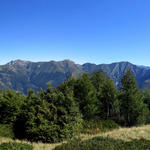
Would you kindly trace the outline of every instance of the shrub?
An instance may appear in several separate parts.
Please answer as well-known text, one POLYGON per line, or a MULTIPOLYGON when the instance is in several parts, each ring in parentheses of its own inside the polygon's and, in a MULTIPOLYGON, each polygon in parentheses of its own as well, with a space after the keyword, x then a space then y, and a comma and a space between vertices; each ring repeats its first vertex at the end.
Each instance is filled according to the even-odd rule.
POLYGON ((24 106, 24 110, 18 115, 15 123, 14 124, 14 129, 15 137, 21 139, 26 139, 30 141, 36 141, 49 142, 57 140, 58 135, 57 134, 58 126, 55 124, 56 112, 55 106, 49 103, 44 100, 39 98, 35 95, 34 91, 28 91, 30 92, 28 97, 26 101, 26 105, 24 106))
POLYGON ((38 96, 33 92, 35 91, 30 90, 27 99, 24 101, 26 102, 21 112, 17 117, 16 121, 14 123, 14 129, 15 137, 21 139, 26 139, 30 141, 34 141, 36 142, 40 141, 45 143, 62 141, 64 139, 69 138, 73 136, 79 131, 80 127, 82 124, 82 120, 81 115, 77 106, 73 98, 72 92, 66 87, 65 89, 66 93, 64 93, 64 94, 60 91, 55 92, 49 87, 46 92, 42 91, 38 94, 38 96))
POLYGON ((1 137, 5 137, 14 138, 14 134, 13 129, 11 125, 1 124, 0 125, 0 135, 1 137))
POLYGON ((62 145, 55 148, 54 150, 144 150, 149 149, 150 145, 150 141, 148 140, 143 139, 137 140, 137 139, 127 142, 126 142, 122 140, 117 140, 109 138, 97 137, 90 140, 82 141, 79 139, 74 140, 69 142, 66 144, 62 144, 62 145))
POLYGON ((109 131, 114 129, 118 129, 119 128, 118 123, 117 125, 114 121, 108 120, 100 120, 98 121, 84 121, 83 126, 82 134, 83 133, 92 134, 96 134, 100 132, 104 132, 109 131))
POLYGON ((16 119, 17 116, 21 109, 21 107, 24 101, 25 97, 26 96, 24 96, 19 93, 12 90, 5 90, 2 94, 0 91, 0 124, 13 124, 16 119))
POLYGON ((7 143, 2 143, 0 146, 0 150, 33 150, 33 146, 28 144, 14 142, 11 142, 7 143))

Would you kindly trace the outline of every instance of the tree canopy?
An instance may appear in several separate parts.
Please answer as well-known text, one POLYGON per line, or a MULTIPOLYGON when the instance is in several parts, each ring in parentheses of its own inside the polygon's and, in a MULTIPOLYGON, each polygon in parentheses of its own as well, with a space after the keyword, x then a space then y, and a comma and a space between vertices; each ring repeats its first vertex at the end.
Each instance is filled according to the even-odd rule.
POLYGON ((147 90, 142 91, 139 89, 135 78, 130 69, 124 74, 121 79, 121 86, 118 90, 113 80, 109 78, 102 70, 94 72, 93 74, 84 74, 78 78, 73 78, 69 77, 66 81, 59 85, 58 87, 54 88, 49 85, 46 90, 41 89, 39 92, 35 93, 35 91, 31 89, 29 90, 27 95, 22 95, 21 93, 10 90, 0 91, 0 124, 9 124, 13 126, 14 133, 16 138, 22 139, 26 139, 32 141, 53 142, 57 142, 62 140, 73 136, 81 130, 83 125, 88 122, 94 122, 100 120, 114 121, 123 126, 129 126, 145 124, 150 122, 149 112, 150 108, 150 92, 147 90))

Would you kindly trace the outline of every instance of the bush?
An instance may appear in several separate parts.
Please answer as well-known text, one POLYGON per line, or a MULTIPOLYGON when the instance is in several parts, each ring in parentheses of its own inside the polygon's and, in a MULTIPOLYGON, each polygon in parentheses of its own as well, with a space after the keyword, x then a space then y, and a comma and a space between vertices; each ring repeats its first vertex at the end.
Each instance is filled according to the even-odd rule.
POLYGON ((49 87, 46 92, 42 91, 39 92, 37 97, 37 95, 33 92, 35 91, 30 90, 22 110, 16 119, 13 126, 15 135, 16 138, 21 139, 26 139, 33 142, 37 142, 39 141, 45 143, 50 143, 62 141, 63 139, 70 138, 76 134, 78 134, 77 133, 81 127, 82 123, 82 117, 79 111, 78 107, 73 98, 72 92, 69 89, 65 88, 66 93, 63 94, 63 93, 59 91, 55 92, 49 87))
POLYGON ((0 150, 33 150, 33 146, 28 144, 19 143, 15 142, 10 142, 8 143, 2 143, 0 146, 0 150))
POLYGON ((150 148, 150 141, 148 140, 143 139, 137 140, 137 139, 127 142, 126 142, 122 140, 117 140, 109 138, 97 137, 90 140, 82 141, 79 139, 73 140, 66 144, 62 144, 62 145, 55 148, 54 150, 145 150, 150 148))
POLYGON ((11 125, 1 124, 0 125, 0 136, 3 137, 14 138, 14 134, 13 129, 11 125))
POLYGON ((37 97, 33 91, 30 91, 29 95, 23 110, 22 111, 19 115, 18 115, 13 127, 14 129, 15 137, 19 139, 26 139, 30 141, 36 141, 34 142, 40 141, 45 142, 49 142, 57 140, 57 134, 58 126, 55 124, 56 112, 55 106, 37 97))
POLYGON ((25 96, 24 96, 19 93, 12 90, 5 90, 2 94, 0 91, 0 124, 13 124, 16 119, 17 116, 21 109, 21 107, 24 102, 25 96))
POLYGON ((119 128, 118 123, 117 125, 114 121, 108 120, 100 120, 98 121, 84 121, 83 126, 82 134, 83 133, 92 134, 96 134, 100 132, 104 132, 109 131, 114 129, 118 129, 119 128))

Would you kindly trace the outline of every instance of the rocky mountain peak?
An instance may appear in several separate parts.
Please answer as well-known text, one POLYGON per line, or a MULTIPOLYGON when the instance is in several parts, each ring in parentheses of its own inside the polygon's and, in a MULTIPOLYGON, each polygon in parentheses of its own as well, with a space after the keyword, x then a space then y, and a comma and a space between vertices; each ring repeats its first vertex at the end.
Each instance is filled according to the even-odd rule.
POLYGON ((15 64, 21 65, 29 63, 29 61, 26 61, 18 59, 17 60, 13 60, 6 64, 11 65, 17 65, 15 64))
POLYGON ((22 67, 27 65, 31 62, 27 61, 26 61, 18 59, 17 60, 13 60, 6 64, 6 65, 13 66, 22 66, 22 67))
POLYGON ((73 77, 78 77, 85 72, 92 74, 95 71, 102 69, 107 73, 107 75, 113 79, 117 86, 119 86, 120 82, 120 77, 124 74, 127 69, 131 69, 135 76, 138 82, 140 88, 149 88, 150 90, 150 69, 145 68, 134 65, 128 62, 118 62, 110 64, 101 64, 99 65, 88 63, 81 65, 79 65, 70 60, 57 61, 41 62, 34 62, 26 61, 18 59, 19 60, 12 61, 6 64, 7 65, 0 66, 0 89, 4 89, 8 88, 23 92, 24 94, 30 88, 35 89, 33 90, 38 90, 41 88, 46 89, 47 82, 48 84, 49 82, 52 86, 56 87, 68 78, 68 75, 71 75, 73 77))

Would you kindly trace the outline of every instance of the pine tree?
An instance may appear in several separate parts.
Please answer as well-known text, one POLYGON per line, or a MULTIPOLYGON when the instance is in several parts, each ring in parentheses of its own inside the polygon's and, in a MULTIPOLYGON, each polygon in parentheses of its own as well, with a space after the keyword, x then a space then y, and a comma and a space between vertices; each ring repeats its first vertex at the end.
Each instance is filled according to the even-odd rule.
POLYGON ((107 79, 107 77, 103 70, 103 69, 98 70, 100 71, 95 71, 92 76, 92 81, 93 85, 95 88, 98 94, 100 94, 101 90, 103 85, 107 79))
POLYGON ((18 92, 16 92, 12 90, 6 90, 2 93, 1 91, 0 94, 0 123, 7 124, 13 123, 16 119, 18 113, 20 112, 21 108, 22 105, 25 99, 25 96, 22 95, 18 92))
POLYGON ((56 123, 57 115, 56 116, 57 109, 53 104, 48 102, 44 99, 41 99, 39 95, 38 97, 33 90, 29 90, 25 105, 24 106, 21 113, 18 116, 16 121, 14 125, 15 133, 18 138, 23 138, 27 139, 31 141, 37 141, 48 142, 57 141, 58 139, 58 133, 59 127, 56 123))
POLYGON ((107 80, 106 80, 102 87, 101 96, 101 117, 104 119, 114 120, 118 118, 117 117, 119 113, 120 109, 119 106, 119 102, 117 98, 117 91, 115 86, 113 82, 113 80, 109 79, 107 80))
POLYGON ((96 114, 98 109, 97 102, 97 98, 95 89, 92 83, 91 76, 90 74, 83 74, 82 77, 79 78, 76 83, 74 87, 74 96, 76 100, 79 104, 79 107, 84 119, 92 119, 94 118, 96 114))
POLYGON ((61 135, 66 138, 69 138, 76 134, 80 132, 80 130, 82 127, 82 116, 79 110, 79 108, 76 101, 75 100, 73 95, 73 91, 71 87, 70 87, 66 82, 62 84, 61 88, 59 87, 56 92, 57 94, 57 98, 56 98, 54 103, 57 108, 57 124, 60 126, 59 135, 61 135))
POLYGON ((147 89, 146 88, 143 92, 143 99, 144 103, 148 105, 148 109, 150 110, 150 91, 147 89))
POLYGON ((148 111, 147 105, 144 104, 143 101, 141 93, 138 88, 138 86, 135 78, 131 71, 132 70, 127 70, 125 74, 121 79, 122 86, 120 88, 120 96, 119 96, 121 103, 121 111, 122 121, 125 126, 130 126, 143 124, 147 121, 148 111))

